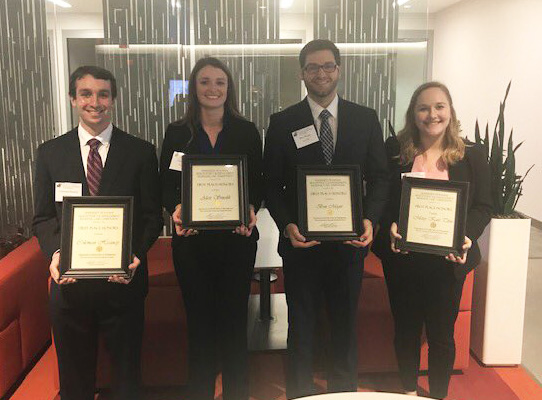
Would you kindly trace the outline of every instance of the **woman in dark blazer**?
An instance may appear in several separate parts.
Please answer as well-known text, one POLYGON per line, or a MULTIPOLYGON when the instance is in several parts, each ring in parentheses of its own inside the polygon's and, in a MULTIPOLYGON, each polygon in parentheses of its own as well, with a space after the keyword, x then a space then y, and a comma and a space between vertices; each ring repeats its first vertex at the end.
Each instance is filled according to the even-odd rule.
POLYGON ((189 368, 188 399, 193 400, 214 400, 215 380, 218 370, 222 370, 223 396, 225 400, 248 400, 247 347, 247 305, 257 246, 256 214, 262 200, 262 143, 256 126, 241 116, 237 108, 235 89, 231 74, 225 65, 217 59, 208 57, 198 60, 190 76, 187 112, 183 119, 168 125, 161 153, 160 170, 163 202, 164 206, 172 216, 175 227, 172 240, 174 266, 181 287, 187 315, 189 338, 189 368), (180 192, 182 175, 173 159, 179 156, 175 153, 194 154, 245 154, 248 160, 248 180, 250 211, 250 223, 230 231, 225 230, 197 232, 191 229, 184 229, 181 220, 180 192))
POLYGON ((395 137, 389 138, 386 143, 391 176, 391 193, 389 202, 372 250, 381 258, 388 287, 390 303, 395 324, 395 348, 401 379, 406 393, 416 395, 419 368, 422 328, 424 324, 429 347, 429 375, 430 397, 442 399, 447 396, 450 377, 455 359, 454 326, 457 317, 465 276, 480 262, 480 252, 476 241, 490 220, 492 211, 490 188, 490 173, 486 155, 481 146, 470 144, 459 137, 459 125, 448 89, 442 83, 430 82, 420 86, 414 93, 407 111, 405 128, 395 137), (413 172, 420 177, 469 182, 467 222, 463 256, 459 257, 450 254, 445 257, 414 252, 402 253, 395 248, 395 240, 401 237, 397 232, 401 192, 401 175, 413 172))

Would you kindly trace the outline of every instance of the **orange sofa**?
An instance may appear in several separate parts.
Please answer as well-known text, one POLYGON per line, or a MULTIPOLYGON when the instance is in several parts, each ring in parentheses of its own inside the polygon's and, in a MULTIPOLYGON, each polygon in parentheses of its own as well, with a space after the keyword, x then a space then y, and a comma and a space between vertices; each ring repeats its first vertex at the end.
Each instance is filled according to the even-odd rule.
MULTIPOLYGON (((146 303, 145 331, 143 344, 142 365, 143 383, 148 386, 173 386, 185 384, 187 376, 187 336, 186 319, 180 290, 177 284, 171 257, 170 239, 162 238, 157 241, 148 254, 149 268, 149 292, 146 303)), ((370 253, 366 261, 362 292, 359 303, 358 345, 360 373, 393 371, 397 370, 393 347, 393 322, 387 296, 387 291, 380 261, 370 253)), ((52 347, 43 357, 35 368, 38 372, 30 374, 12 398, 14 400, 32 398, 36 400, 51 400, 55 397, 45 393, 58 393, 58 376, 56 372, 56 359, 52 347)), ((470 328, 473 276, 471 272, 466 280, 455 332, 457 352, 454 370, 467 369, 469 360, 470 328)), ((104 351, 100 351, 97 387, 109 387, 110 367, 104 351)), ((427 348, 425 343, 421 363, 423 369, 427 368, 427 348)), ((280 279, 274 285, 273 291, 282 291, 283 284, 280 279)), ((45 315, 46 299, 42 299, 42 306, 35 308, 45 315)), ((43 269, 44 262, 41 258, 35 262, 43 269)), ((0 356, 3 350, 0 332, 0 356)), ((36 246, 35 239, 29 246, 36 246)), ((16 376, 19 372, 11 373, 16 376)), ((282 275, 279 269, 278 276, 282 275)))
POLYGON ((47 280, 49 275, 48 262, 40 250, 36 238, 32 238, 17 248, 0 260, 0 398, 2 398, 18 380, 44 348, 50 339, 50 326, 47 309, 48 299, 48 293, 47 280))

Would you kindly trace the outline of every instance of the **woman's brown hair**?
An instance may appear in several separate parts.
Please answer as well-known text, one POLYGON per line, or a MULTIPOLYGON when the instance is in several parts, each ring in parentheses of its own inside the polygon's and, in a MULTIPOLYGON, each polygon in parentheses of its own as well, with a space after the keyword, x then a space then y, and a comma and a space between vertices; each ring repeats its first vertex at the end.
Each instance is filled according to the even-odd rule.
POLYGON ((245 119, 239 112, 237 102, 237 97, 232 75, 229 69, 223 62, 216 58, 212 57, 204 57, 197 61, 189 77, 187 110, 181 121, 187 124, 193 136, 200 122, 200 105, 197 97, 196 82, 197 76, 200 70, 207 66, 209 66, 220 69, 226 74, 228 83, 226 99, 224 106, 224 116, 233 116, 245 119))

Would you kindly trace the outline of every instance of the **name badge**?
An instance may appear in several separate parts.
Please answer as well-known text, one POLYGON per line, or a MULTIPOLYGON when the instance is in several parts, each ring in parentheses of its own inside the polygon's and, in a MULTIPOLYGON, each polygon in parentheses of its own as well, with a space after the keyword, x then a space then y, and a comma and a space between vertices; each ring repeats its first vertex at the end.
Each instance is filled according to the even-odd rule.
POLYGON ((299 149, 319 141, 319 139, 314 125, 310 125, 306 127, 296 131, 292 132, 292 136, 296 145, 297 149, 299 149))
POLYGON ((424 178, 426 178, 426 173, 424 172, 407 172, 405 173, 401 173, 401 179, 405 177, 424 178))
POLYGON ((185 154, 181 152, 174 152, 170 163, 169 169, 174 170, 181 172, 182 172, 182 158, 185 154))
POLYGON ((64 197, 78 197, 82 196, 82 183, 60 182, 55 182, 55 202, 62 202, 64 197))

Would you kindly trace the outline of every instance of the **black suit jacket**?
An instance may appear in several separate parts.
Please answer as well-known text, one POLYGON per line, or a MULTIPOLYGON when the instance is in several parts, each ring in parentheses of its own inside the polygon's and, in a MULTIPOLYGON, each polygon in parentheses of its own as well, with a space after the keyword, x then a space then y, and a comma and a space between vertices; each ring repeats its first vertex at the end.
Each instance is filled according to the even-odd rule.
MULTIPOLYGON (((314 123, 308 100, 306 99, 278 113, 272 115, 266 136, 264 158, 265 203, 276 223, 281 234, 279 245, 279 254, 292 245, 282 233, 289 223, 298 223, 297 208, 296 165, 326 165, 320 142, 297 149, 291 133, 314 123)), ((373 110, 339 98, 337 138, 332 164, 337 165, 356 164, 360 166, 362 178, 365 182, 366 195, 363 200, 363 217, 369 219, 375 226, 379 219, 388 195, 388 179, 387 164, 381 128, 375 111, 373 110)))
MULTIPOLYGON (((108 196, 133 196, 134 200, 132 242, 132 250, 142 262, 129 286, 136 292, 146 293, 147 286, 146 253, 158 237, 163 225, 156 153, 153 145, 143 140, 128 134, 114 127, 99 189, 99 195, 108 196)), ((43 252, 50 258, 60 247, 62 212, 62 202, 55 202, 55 182, 82 183, 84 197, 89 195, 81 154, 77 127, 64 135, 46 142, 39 146, 37 153, 34 190, 35 210, 33 221, 33 232, 37 237, 43 252)))
MULTIPOLYGON (((469 188, 467 210, 466 236, 472 240, 473 244, 467 255, 467 260, 464 266, 458 265, 458 273, 467 273, 479 264, 481 256, 477 241, 491 219, 492 213, 492 205, 490 171, 485 151, 481 146, 466 142, 465 157, 449 167, 449 180, 454 181, 460 181, 469 182, 469 188)), ((398 161, 399 149, 397 139, 389 138, 386 143, 386 149, 389 157, 391 181, 390 201, 382 221, 381 226, 372 250, 381 258, 393 255, 390 248, 389 229, 392 222, 397 222, 399 217, 401 190, 401 174, 412 171, 413 162, 406 165, 400 165, 398 161)))
MULTIPOLYGON (((225 116, 223 129, 221 133, 221 141, 220 154, 247 155, 248 167, 248 177, 249 203, 254 206, 256 213, 259 209, 262 201, 262 142, 256 126, 251 122, 244 119, 232 116, 225 116)), ((187 124, 181 120, 170 124, 166 131, 160 158, 160 175, 163 205, 170 214, 174 212, 176 205, 181 202, 181 195, 182 173, 169 168, 174 152, 182 152, 186 154, 196 154, 200 153, 197 142, 192 139, 192 134, 187 124)), ((251 236, 257 240, 259 235, 255 227, 251 236)), ((179 239, 173 230, 173 244, 179 239)))

